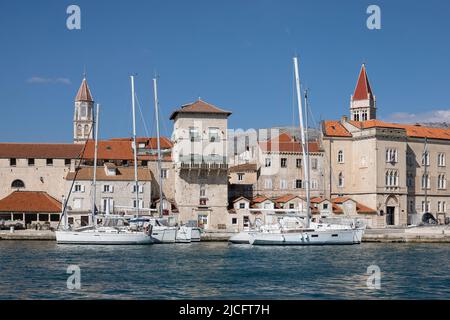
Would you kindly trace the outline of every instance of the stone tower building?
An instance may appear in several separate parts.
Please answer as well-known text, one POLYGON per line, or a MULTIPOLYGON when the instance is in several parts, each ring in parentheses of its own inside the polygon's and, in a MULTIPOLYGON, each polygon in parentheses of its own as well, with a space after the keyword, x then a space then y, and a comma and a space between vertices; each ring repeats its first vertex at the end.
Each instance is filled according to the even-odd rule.
POLYGON ((89 87, 87 83, 86 78, 84 78, 79 89, 75 99, 74 122, 74 136, 74 143, 83 143, 89 139, 93 139, 94 110, 93 109, 94 103, 89 87))
POLYGON ((208 229, 225 229, 228 220, 228 171, 227 148, 227 118, 232 113, 220 109, 201 100, 188 104, 173 112, 170 119, 174 121, 174 130, 172 138, 173 143, 172 156, 175 168, 175 177, 174 182, 175 198, 180 214, 179 218, 180 222, 196 221, 201 228, 208 229))
POLYGON ((361 69, 355 90, 353 95, 351 96, 350 109, 351 120, 356 121, 363 121, 376 119, 376 98, 373 94, 367 75, 364 63, 361 68, 361 69))

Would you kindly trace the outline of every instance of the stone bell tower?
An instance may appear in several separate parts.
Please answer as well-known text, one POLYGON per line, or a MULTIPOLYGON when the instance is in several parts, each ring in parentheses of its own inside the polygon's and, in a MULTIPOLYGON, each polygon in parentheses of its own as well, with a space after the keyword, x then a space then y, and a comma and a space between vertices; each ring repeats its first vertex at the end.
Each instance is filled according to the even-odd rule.
POLYGON ((376 98, 373 94, 368 78, 366 71, 365 65, 363 64, 359 75, 357 84, 355 88, 354 94, 351 96, 350 109, 351 120, 358 121, 363 121, 376 119, 376 98))
POLYGON ((85 141, 89 139, 93 139, 93 131, 94 117, 93 110, 94 102, 88 85, 85 77, 84 77, 75 99, 75 104, 73 126, 74 133, 73 137, 74 139, 74 143, 85 143, 85 141))

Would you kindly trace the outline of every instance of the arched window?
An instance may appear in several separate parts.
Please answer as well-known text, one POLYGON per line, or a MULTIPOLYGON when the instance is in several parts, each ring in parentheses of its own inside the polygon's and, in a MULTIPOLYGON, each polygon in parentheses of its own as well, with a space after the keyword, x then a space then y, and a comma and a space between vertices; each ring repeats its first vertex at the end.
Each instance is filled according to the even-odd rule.
POLYGON ((11 185, 12 188, 25 188, 25 185, 23 181, 21 180, 17 180, 19 179, 15 180, 14 180, 11 185))
POLYGON ((77 127, 77 135, 79 138, 82 134, 82 127, 83 126, 79 125, 77 127))
POLYGON ((343 187, 344 185, 344 177, 342 171, 340 174, 339 172, 338 181, 338 185, 339 187, 343 187))
POLYGON ((339 150, 338 153, 338 163, 344 163, 344 155, 342 150, 339 150))
POLYGON ((87 125, 85 125, 84 130, 84 136, 87 137, 89 136, 89 126, 87 125))

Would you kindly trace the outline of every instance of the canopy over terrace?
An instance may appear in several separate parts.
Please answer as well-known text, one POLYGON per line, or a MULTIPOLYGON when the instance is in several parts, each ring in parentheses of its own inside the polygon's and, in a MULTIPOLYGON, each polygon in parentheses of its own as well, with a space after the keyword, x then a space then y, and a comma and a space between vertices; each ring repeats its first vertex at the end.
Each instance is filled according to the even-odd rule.
POLYGON ((59 222, 62 206, 61 202, 50 196, 46 192, 38 191, 15 191, 6 197, 0 200, 0 220, 8 220, 21 222, 25 226, 34 223, 43 223, 47 222, 51 224, 55 224, 59 222))

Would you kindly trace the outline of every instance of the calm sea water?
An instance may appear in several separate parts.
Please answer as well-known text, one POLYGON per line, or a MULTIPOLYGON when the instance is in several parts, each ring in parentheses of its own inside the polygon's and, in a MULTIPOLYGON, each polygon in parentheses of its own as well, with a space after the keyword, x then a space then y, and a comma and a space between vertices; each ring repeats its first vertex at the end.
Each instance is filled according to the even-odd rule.
POLYGON ((253 247, 246 245, 229 245, 225 243, 203 243, 143 246, 80 246, 58 245, 52 242, 19 242, 0 241, 0 299, 358 299, 391 299, 395 298, 414 299, 450 299, 450 246, 445 244, 365 244, 353 246, 278 247, 253 247), (77 291, 67 290, 67 265, 78 265, 81 269, 81 289, 77 291), (381 270, 381 289, 375 290, 366 288, 367 268, 371 265, 378 265, 381 270))

